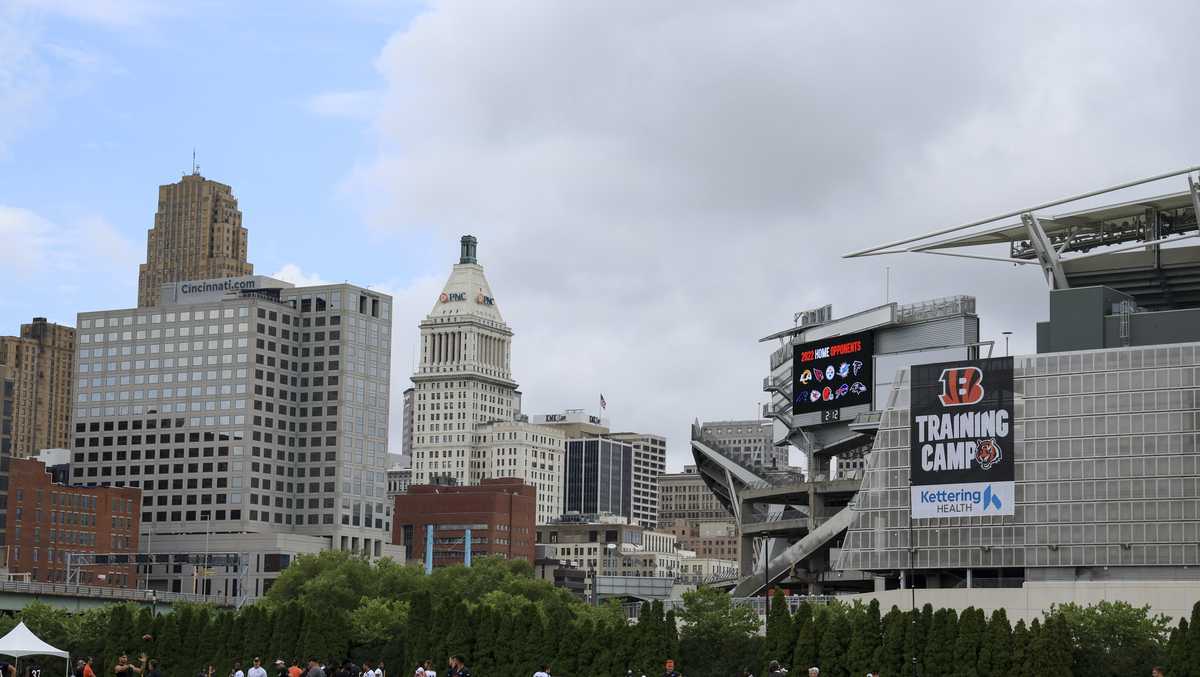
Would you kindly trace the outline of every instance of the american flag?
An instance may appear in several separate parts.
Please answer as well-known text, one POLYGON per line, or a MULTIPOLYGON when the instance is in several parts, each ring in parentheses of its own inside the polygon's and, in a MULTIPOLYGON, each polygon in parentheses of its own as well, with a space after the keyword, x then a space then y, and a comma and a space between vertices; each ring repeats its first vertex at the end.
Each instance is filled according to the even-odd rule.
POLYGON ((602 393, 600 395, 600 405, 602 409, 606 409, 606 401, 602 393))

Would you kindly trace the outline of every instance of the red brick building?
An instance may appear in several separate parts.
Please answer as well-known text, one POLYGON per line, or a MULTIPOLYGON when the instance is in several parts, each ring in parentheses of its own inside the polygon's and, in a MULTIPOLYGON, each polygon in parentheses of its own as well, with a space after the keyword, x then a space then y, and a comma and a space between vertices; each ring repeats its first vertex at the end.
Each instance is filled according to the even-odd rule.
POLYGON ((509 559, 525 559, 532 564, 535 558, 536 488, 514 478, 485 479, 477 486, 411 485, 407 494, 395 496, 392 543, 405 546, 408 561, 424 562, 427 525, 434 525, 434 566, 446 566, 463 563, 465 530, 470 527, 472 534, 472 556, 499 555, 509 559))
MULTIPOLYGON (((12 458, 10 462, 6 533, 9 573, 28 573, 33 581, 66 581, 67 553, 138 553, 141 489, 118 487, 81 487, 56 484, 40 460, 12 458)), ((90 565, 81 569, 78 583, 132 588, 136 583, 136 565, 90 565)))

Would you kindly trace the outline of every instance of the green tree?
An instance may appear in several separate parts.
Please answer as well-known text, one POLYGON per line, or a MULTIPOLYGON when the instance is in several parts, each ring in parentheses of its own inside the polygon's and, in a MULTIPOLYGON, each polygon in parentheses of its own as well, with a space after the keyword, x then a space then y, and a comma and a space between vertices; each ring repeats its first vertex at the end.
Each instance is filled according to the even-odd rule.
MULTIPOLYGON (((297 640, 302 631, 303 609, 298 602, 290 601, 274 607, 272 618, 272 633, 270 643, 270 655, 281 658, 286 661, 299 660, 302 647, 297 647, 297 640)), ((396 631, 398 635, 404 629, 402 625, 396 631)), ((387 605, 389 600, 380 600, 387 605)), ((396 662, 402 662, 402 657, 396 662)))
POLYGON ((795 645, 796 639, 792 616, 789 610, 786 597, 782 589, 776 589, 772 601, 766 624, 765 654, 761 663, 765 675, 765 667, 773 660, 777 660, 784 664, 790 663, 792 653, 795 645))
MULTIPOLYGON (((409 603, 397 600, 382 598, 364 598, 358 607, 350 615, 350 642, 353 647, 352 656, 360 661, 378 657, 392 638, 403 633, 408 620, 409 603)), ((275 625, 277 630, 288 629, 290 605, 279 608, 275 613, 276 618, 275 625)), ((273 637, 271 644, 284 639, 273 637)), ((291 655, 289 651, 278 655, 291 655)))
POLYGON ((987 625, 985 639, 979 651, 978 670, 981 677, 1009 677, 1012 666, 1013 634, 1005 609, 995 609, 987 625))
POLYGON ((798 609, 795 615, 795 620, 797 631, 797 639, 792 661, 793 667, 799 670, 817 666, 820 658, 820 645, 822 630, 825 626, 828 610, 821 606, 814 609, 806 601, 798 609))
POLYGON ((1072 664, 1073 660, 1072 651, 1073 644, 1068 625, 1060 615, 1049 615, 1039 627, 1036 620, 1031 627, 1031 636, 1029 657, 1033 675, 1073 675, 1072 664))
POLYGON ((895 676, 901 675, 905 661, 906 651, 905 642, 907 627, 910 622, 909 616, 895 606, 884 616, 881 622, 883 628, 881 642, 875 656, 875 669, 886 675, 895 676))
POLYGON ((1171 677, 1200 677, 1192 674, 1191 666, 1188 659, 1188 639, 1189 625, 1187 619, 1181 618, 1178 625, 1171 631, 1167 647, 1167 653, 1166 666, 1171 677))
POLYGON ((879 602, 872 599, 865 607, 855 609, 851 619, 852 629, 851 638, 847 654, 847 667, 853 675, 876 671, 876 658, 882 642, 882 632, 879 602))
POLYGON ((1074 674, 1113 677, 1131 674, 1148 674, 1151 668, 1164 660, 1170 627, 1167 616, 1153 614, 1149 606, 1135 607, 1125 602, 1103 601, 1087 607, 1071 604, 1052 607, 1048 615, 1057 618, 1063 622, 1072 639, 1072 661, 1074 674))
POLYGON ((986 629, 986 623, 982 610, 969 607, 963 611, 958 622, 958 630, 955 641, 953 653, 954 677, 979 677, 978 664, 979 653, 986 629))
MULTIPOLYGON (((1032 649, 1031 642, 1031 632, 1022 619, 1015 625, 1012 636, 1012 654, 1010 674, 1014 677, 1036 677, 1032 670, 1032 662, 1030 654, 1032 649)), ((1035 618, 1034 623, 1038 623, 1035 618)))
POLYGON ((851 667, 848 662, 848 652, 850 637, 852 631, 847 608, 843 605, 834 603, 827 606, 828 626, 822 634, 819 646, 819 660, 817 664, 821 669, 821 673, 830 675, 834 677, 848 677, 851 673, 851 667))
POLYGON ((1189 628, 1187 638, 1187 659, 1189 666, 1191 677, 1196 677, 1200 670, 1200 602, 1196 602, 1193 608, 1189 622, 1189 628))
POLYGON ((957 638, 957 616, 955 611, 951 609, 939 609, 934 614, 926 645, 924 664, 924 668, 929 675, 955 675, 955 665, 954 650, 957 638))
POLYGON ((683 626, 680 638, 680 663, 686 656, 687 673, 699 675, 702 669, 711 669, 713 674, 731 674, 736 670, 752 666, 758 656, 747 652, 757 648, 750 638, 757 635, 760 625, 757 614, 747 605, 734 605, 729 594, 713 589, 701 588, 684 594, 684 605, 680 613, 683 626))

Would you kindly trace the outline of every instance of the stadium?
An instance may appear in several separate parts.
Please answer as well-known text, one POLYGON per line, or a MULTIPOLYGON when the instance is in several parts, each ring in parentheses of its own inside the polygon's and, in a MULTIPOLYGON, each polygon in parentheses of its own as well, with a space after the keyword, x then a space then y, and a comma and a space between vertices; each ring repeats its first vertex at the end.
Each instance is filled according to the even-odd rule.
POLYGON ((742 535, 742 576, 733 594, 746 597, 779 587, 798 594, 848 594, 878 598, 884 605, 1006 608, 1014 618, 1034 618, 1052 604, 1119 599, 1177 617, 1186 615, 1200 594, 1200 405, 1200 247, 1185 244, 1199 235, 1200 189, 1191 168, 1094 191, 852 253, 848 257, 891 255, 950 256, 1040 268, 1048 284, 1049 318, 1037 325, 1037 354, 1005 357, 992 341, 981 340, 974 298, 956 296, 909 304, 891 303, 835 319, 830 306, 797 314, 795 326, 762 339, 777 344, 762 388, 772 396, 763 413, 775 420, 776 444, 797 446, 808 459, 807 474, 795 469, 768 473, 741 466, 695 431, 692 453, 706 483, 738 521, 742 535), (1074 207, 1184 179, 1188 190, 1065 211, 1074 207))

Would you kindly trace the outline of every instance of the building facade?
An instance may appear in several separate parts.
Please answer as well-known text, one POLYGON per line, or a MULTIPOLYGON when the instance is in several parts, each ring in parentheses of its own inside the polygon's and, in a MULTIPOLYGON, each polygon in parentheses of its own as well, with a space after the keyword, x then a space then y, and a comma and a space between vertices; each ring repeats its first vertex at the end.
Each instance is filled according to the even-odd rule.
POLYGON ((33 318, 31 323, 21 325, 19 337, 0 337, 0 368, 8 367, 14 383, 12 446, 14 457, 30 457, 43 449, 68 447, 70 440, 71 393, 74 367, 75 328, 47 322, 45 318, 33 318))
MULTIPOLYGON (((909 393, 906 370, 887 403, 836 568, 872 571, 910 569, 917 588, 1018 588, 996 591, 996 595, 1020 596, 1022 608, 1035 611, 1101 584, 1111 594, 1173 613, 1189 607, 1200 580, 1200 456, 1197 446, 1200 409, 1195 390, 1200 380, 1200 342, 1019 356, 1014 359, 1014 456, 1016 463, 1015 516, 909 520, 909 393)), ((999 601, 983 602, 988 591, 974 591, 982 605, 996 605, 999 601)))
MULTIPOLYGON (((644 578, 666 580, 668 590, 680 573, 681 556, 674 536, 648 530, 621 517, 592 515, 575 517, 537 526, 537 544, 544 547, 544 558, 566 562, 565 566, 586 571, 584 596, 591 601, 597 579, 612 579, 606 588, 614 592, 621 587, 619 579, 644 578)), ((601 597, 606 594, 604 590, 599 590, 601 597)))
POLYGON ((412 471, 411 467, 397 464, 391 467, 387 472, 387 497, 390 502, 396 496, 405 494, 412 483, 412 471))
POLYGON ((685 557, 681 559, 679 581, 686 584, 698 586, 737 579, 739 575, 739 566, 737 560, 700 557, 685 557))
POLYGON ((659 435, 628 432, 611 433, 611 439, 630 444, 633 451, 633 488, 632 499, 633 520, 647 529, 656 529, 658 525, 658 517, 660 501, 658 478, 665 472, 666 438, 659 435))
POLYGON ((524 559, 532 564, 535 559, 536 488, 517 478, 483 479, 478 485, 443 486, 413 485, 407 494, 394 497, 393 543, 404 547, 406 560, 426 561, 427 528, 433 526, 433 542, 432 565, 438 567, 464 563, 466 531, 470 529, 472 557, 494 555, 509 559, 524 559))
POLYGON ((11 517, 6 526, 6 541, 9 545, 9 574, 28 574, 30 580, 42 582, 66 582, 69 569, 75 568, 79 576, 71 581, 87 585, 108 585, 120 587, 135 587, 137 570, 134 565, 68 566, 68 553, 100 553, 133 554, 138 552, 141 490, 128 487, 87 487, 67 486, 55 483, 42 462, 36 459, 13 459, 11 463, 9 492, 11 517))
MULTIPOLYGON (((78 484, 142 488, 141 523, 147 546, 160 552, 183 547, 197 533, 213 546, 239 553, 246 534, 315 539, 305 550, 336 548, 380 557, 388 545, 386 479, 391 314, 391 297, 347 284, 297 288, 265 277, 185 282, 164 286, 163 295, 170 303, 156 307, 88 312, 79 314, 78 362, 72 442, 72 481, 78 484)), ((230 591, 231 580, 222 585, 223 594, 260 595, 271 576, 261 576, 252 590, 230 591)), ((181 582, 168 576, 149 583, 179 589, 181 582)), ((276 555, 293 547, 279 542, 276 555)))
POLYGON ((788 464, 788 446, 776 447, 773 442, 772 423, 768 420, 731 420, 704 422, 701 426, 701 436, 729 454, 732 459, 746 467, 757 469, 786 468, 788 464))
POLYGON ((477 239, 468 235, 461 239, 460 257, 428 317, 420 323, 421 339, 419 367, 412 377, 414 410, 412 467, 414 484, 428 484, 447 479, 463 485, 476 485, 486 479, 513 477, 527 481, 537 487, 539 521, 557 516, 561 510, 554 498, 562 495, 562 436, 558 431, 518 420, 521 398, 511 374, 511 342, 513 333, 505 323, 477 257, 477 239))
MULTIPOLYGON (((15 395, 15 382, 10 368, 0 365, 0 537, 5 539, 0 546, 7 546, 7 520, 9 489, 9 468, 12 457, 12 441, 11 437, 15 395)), ((0 572, 7 569, 7 548, 5 547, 3 561, 0 561, 0 572)))
POLYGON ((412 386, 403 390, 403 395, 401 454, 410 457, 413 451, 413 431, 415 390, 412 386))
POLYGON ((736 521, 727 511, 708 487, 693 465, 684 467, 684 472, 664 474, 658 478, 660 498, 659 530, 676 536, 681 548, 695 552, 697 557, 718 560, 739 559, 740 539, 736 521))
POLYGON ((567 439, 564 466, 564 498, 562 514, 607 514, 633 520, 633 448, 630 444, 606 438, 567 439))
POLYGON ((242 226, 242 216, 230 186, 207 179, 195 171, 175 183, 160 186, 154 225, 148 232, 146 263, 139 265, 138 308, 158 306, 162 285, 187 280, 204 280, 248 276, 253 274, 253 265, 247 262, 248 248, 247 230, 242 226))

